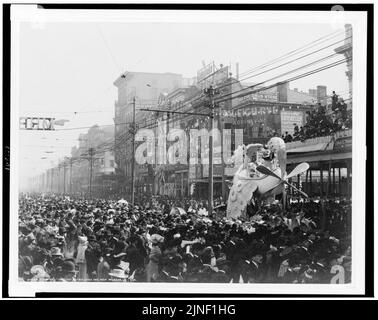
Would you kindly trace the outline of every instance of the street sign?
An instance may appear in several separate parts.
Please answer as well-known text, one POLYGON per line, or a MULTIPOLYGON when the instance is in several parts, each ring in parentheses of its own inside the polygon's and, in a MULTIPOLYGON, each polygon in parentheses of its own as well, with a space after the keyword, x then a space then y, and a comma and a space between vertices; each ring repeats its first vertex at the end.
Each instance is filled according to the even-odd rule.
POLYGON ((55 130, 54 126, 54 122, 55 118, 47 118, 27 117, 20 117, 19 124, 19 128, 22 130, 55 130))

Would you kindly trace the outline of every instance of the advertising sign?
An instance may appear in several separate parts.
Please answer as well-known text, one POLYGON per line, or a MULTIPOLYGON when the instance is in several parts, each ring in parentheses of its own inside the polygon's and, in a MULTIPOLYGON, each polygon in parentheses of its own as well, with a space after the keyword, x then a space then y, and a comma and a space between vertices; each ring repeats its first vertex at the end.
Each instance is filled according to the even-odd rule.
POLYGON ((202 70, 197 71, 197 82, 201 82, 201 81, 212 73, 214 72, 214 64, 212 63, 201 69, 202 70))
POLYGON ((293 134, 295 125, 297 125, 300 129, 300 126, 303 126, 303 112, 299 111, 281 111, 281 133, 284 134, 287 132, 290 134, 293 134))

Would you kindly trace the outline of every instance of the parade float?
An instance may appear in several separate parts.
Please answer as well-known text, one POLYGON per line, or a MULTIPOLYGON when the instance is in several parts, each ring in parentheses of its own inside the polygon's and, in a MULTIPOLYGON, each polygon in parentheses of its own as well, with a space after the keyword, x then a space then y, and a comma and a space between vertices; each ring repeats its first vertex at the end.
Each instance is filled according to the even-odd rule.
POLYGON ((309 169, 308 163, 301 163, 288 174, 286 172, 286 149, 285 142, 280 137, 273 137, 268 142, 266 146, 259 144, 241 145, 234 152, 233 163, 239 167, 233 178, 227 205, 227 218, 233 218, 246 217, 246 209, 249 204, 255 205, 264 202, 268 204, 272 203, 275 199, 277 195, 282 195, 283 206, 285 207, 286 199, 285 185, 289 186, 307 198, 307 195, 296 187, 288 182, 290 178, 303 173, 309 169))

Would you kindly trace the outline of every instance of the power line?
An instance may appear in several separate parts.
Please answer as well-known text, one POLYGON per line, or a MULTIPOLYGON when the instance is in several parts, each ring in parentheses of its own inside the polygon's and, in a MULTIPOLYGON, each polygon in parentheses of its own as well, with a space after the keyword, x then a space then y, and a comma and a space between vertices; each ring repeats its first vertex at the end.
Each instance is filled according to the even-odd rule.
MULTIPOLYGON (((334 45, 345 41, 347 39, 352 37, 348 37, 336 42, 335 42, 330 45, 326 46, 294 59, 284 63, 280 65, 264 71, 244 78, 242 79, 236 79, 232 81, 231 82, 218 87, 218 89, 220 89, 227 86, 244 81, 245 80, 252 78, 258 75, 260 75, 279 68, 283 66, 287 65, 291 63, 299 60, 303 58, 307 57, 311 55, 319 52, 325 49, 329 48, 334 45)), ((336 52, 334 55, 338 55, 336 52)))
POLYGON ((273 77, 267 80, 261 82, 233 92, 224 94, 219 98, 222 98, 227 96, 232 95, 236 93, 254 88, 267 82, 281 77, 306 68, 310 66, 329 59, 339 55, 336 53, 324 57, 309 63, 301 66, 297 68, 290 70, 279 75, 273 77))
POLYGON ((110 55, 115 67, 118 73, 118 69, 119 71, 120 69, 119 65, 115 57, 110 49, 109 45, 99 25, 97 24, 95 24, 102 39, 109 54, 110 55))
POLYGON ((302 52, 308 49, 318 45, 321 43, 328 41, 340 35, 344 34, 344 31, 336 31, 329 34, 327 35, 319 38, 301 47, 291 51, 276 58, 251 69, 244 72, 239 75, 243 76, 247 74, 263 68, 279 61, 289 57, 300 52, 302 52), (323 39, 330 37, 328 36, 333 36, 328 39, 324 40, 323 39), (319 41, 322 40, 324 41, 319 41))
MULTIPOLYGON (((249 92, 245 93, 232 97, 233 98, 243 97, 243 96, 262 91, 272 88, 281 84, 293 81, 319 72, 336 66, 341 64, 347 61, 347 59, 343 59, 336 62, 330 64, 308 72, 297 76, 295 76, 286 80, 281 81, 265 87, 256 89, 249 92)), ((219 103, 227 100, 224 99, 222 100, 215 101, 219 103)), ((245 91, 242 89, 231 94, 233 94, 241 91, 245 91)), ((220 99, 224 97, 224 96, 220 97, 218 98, 220 99)))

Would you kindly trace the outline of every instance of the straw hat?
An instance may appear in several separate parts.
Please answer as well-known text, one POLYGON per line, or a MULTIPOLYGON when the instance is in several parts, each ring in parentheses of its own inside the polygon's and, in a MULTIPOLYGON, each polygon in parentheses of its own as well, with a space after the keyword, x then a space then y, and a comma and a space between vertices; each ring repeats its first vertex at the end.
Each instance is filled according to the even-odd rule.
POLYGON ((109 275, 115 278, 124 279, 126 279, 128 277, 125 273, 124 270, 120 269, 112 269, 110 273, 109 271, 109 275))

